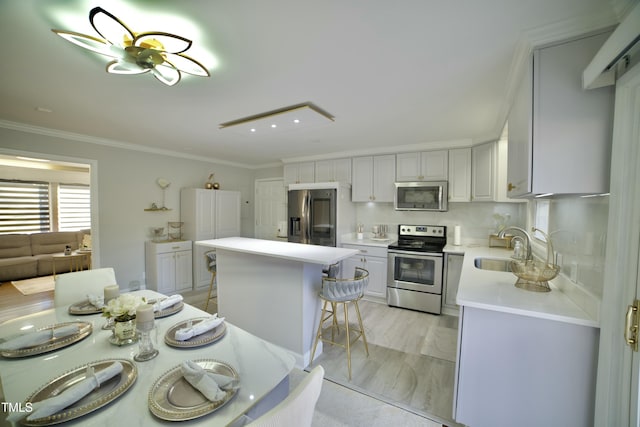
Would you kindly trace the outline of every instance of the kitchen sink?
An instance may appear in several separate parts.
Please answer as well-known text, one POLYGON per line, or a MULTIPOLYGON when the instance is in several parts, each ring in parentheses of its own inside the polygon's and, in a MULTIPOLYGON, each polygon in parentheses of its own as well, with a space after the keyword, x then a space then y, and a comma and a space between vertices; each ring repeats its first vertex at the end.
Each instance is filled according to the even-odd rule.
POLYGON ((511 260, 507 259, 487 258, 479 257, 474 259, 474 266, 479 269, 496 271, 507 272, 512 272, 510 264, 511 260))

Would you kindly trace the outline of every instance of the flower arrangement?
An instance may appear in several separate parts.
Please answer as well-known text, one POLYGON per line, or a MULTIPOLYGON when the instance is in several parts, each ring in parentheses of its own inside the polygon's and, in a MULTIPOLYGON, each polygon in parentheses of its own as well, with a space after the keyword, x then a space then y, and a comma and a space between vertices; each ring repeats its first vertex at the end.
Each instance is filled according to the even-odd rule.
POLYGON ((126 321, 134 319, 136 316, 136 310, 138 306, 146 303, 145 298, 128 294, 123 294, 118 297, 111 300, 108 303, 103 309, 103 316, 106 317, 113 318, 117 321, 126 321))

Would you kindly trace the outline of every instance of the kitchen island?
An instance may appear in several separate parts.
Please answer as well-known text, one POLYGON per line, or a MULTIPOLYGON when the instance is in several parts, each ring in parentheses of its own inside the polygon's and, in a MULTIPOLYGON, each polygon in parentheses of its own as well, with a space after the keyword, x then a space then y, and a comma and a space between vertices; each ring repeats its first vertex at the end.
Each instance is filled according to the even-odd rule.
POLYGON ((456 300, 460 310, 454 398, 454 417, 457 422, 475 427, 562 425, 593 426, 593 410, 595 403, 595 386, 599 332, 597 317, 575 303, 574 290, 562 283, 562 276, 549 283, 553 291, 544 293, 527 291, 514 286, 517 277, 510 272, 481 269, 476 266, 476 259, 508 260, 512 251, 476 247, 463 249, 464 258, 456 300))
MULTIPOLYGON (((261 338, 290 350, 296 358, 296 366, 303 368, 309 365, 313 343, 320 316, 320 301, 318 295, 322 282, 322 266, 333 264, 357 254, 358 250, 238 237, 198 241, 195 244, 215 249, 217 258, 218 314, 236 325, 261 338)), ((322 350, 320 342, 315 354, 320 354, 322 350)))

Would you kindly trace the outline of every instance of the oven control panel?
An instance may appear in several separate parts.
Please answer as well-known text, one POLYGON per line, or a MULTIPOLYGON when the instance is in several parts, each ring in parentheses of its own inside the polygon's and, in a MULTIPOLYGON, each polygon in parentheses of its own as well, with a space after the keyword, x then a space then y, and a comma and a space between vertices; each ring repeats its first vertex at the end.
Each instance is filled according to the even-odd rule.
POLYGON ((446 237, 446 226, 415 225, 399 225, 398 230, 399 236, 413 236, 436 237, 446 237))

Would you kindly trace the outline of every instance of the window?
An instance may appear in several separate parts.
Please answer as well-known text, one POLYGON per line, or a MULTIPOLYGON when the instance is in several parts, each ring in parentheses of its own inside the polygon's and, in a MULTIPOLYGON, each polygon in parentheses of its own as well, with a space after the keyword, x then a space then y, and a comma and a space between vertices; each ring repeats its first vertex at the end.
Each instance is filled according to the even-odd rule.
POLYGON ((49 183, 43 182, 25 182, 0 180, 0 234, 17 233, 30 233, 50 231, 50 212, 49 183))
POLYGON ((54 231, 75 231, 91 228, 90 189, 89 185, 58 184, 54 183, 0 180, 0 234, 21 233, 32 233, 54 231))
POLYGON ((58 231, 76 231, 84 229, 89 229, 91 226, 91 218, 90 187, 85 185, 72 185, 60 184, 58 187, 58 213, 57 217, 58 227, 58 231))

